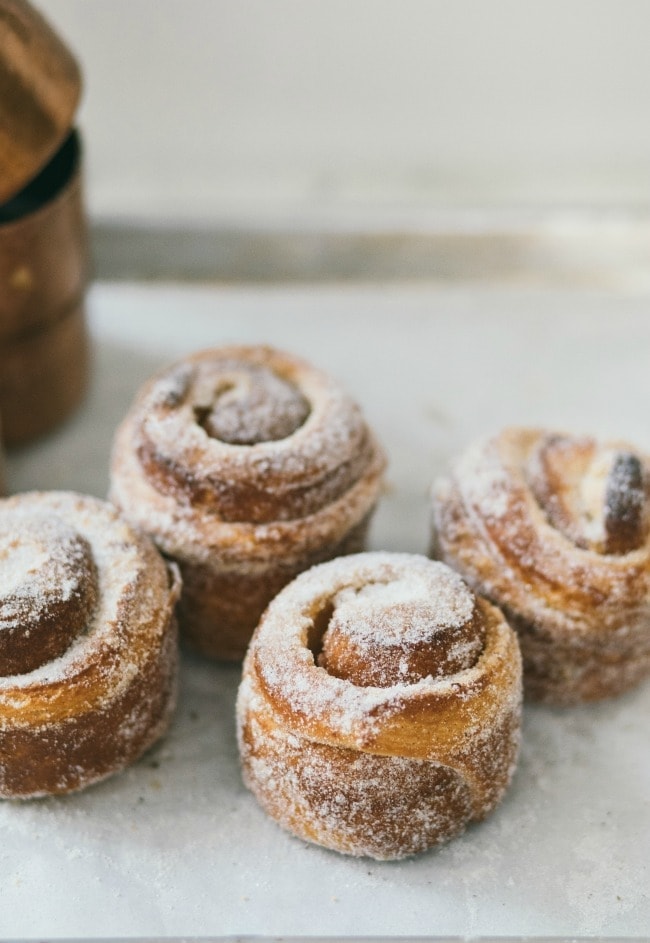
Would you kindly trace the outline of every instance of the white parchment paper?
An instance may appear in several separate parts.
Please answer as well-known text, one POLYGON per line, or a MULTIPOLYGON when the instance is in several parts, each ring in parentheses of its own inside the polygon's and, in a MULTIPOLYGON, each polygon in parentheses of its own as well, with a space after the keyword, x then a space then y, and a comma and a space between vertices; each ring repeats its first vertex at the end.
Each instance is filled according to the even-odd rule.
MULTIPOLYGON (((403 862, 383 864, 343 857, 293 839, 265 817, 240 782, 232 714, 240 670, 184 656, 178 713, 167 738, 130 770, 77 796, 33 802, 0 804, 0 937, 288 934, 374 935, 646 935, 650 922, 648 863, 650 859, 650 682, 617 701, 572 710, 526 707, 522 759, 512 787, 496 814, 444 848, 403 862)), ((371 547, 426 553, 428 528, 427 493, 430 481, 470 439, 514 422, 624 437, 650 450, 650 300, 633 295, 428 287, 319 287, 253 289, 97 284, 89 305, 95 352, 95 380, 80 414, 46 440, 8 457, 10 489, 65 488, 106 495, 111 434, 139 385, 156 369, 185 352, 223 342, 268 342, 303 355, 338 377, 359 400, 390 455, 389 488, 372 528, 371 547)))

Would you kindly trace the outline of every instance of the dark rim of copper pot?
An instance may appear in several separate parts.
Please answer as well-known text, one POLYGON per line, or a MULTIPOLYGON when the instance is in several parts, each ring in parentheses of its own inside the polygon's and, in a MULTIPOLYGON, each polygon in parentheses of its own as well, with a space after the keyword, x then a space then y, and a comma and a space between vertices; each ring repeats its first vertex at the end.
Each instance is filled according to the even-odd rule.
POLYGON ((62 145, 35 178, 16 195, 0 206, 0 224, 9 223, 34 213, 55 199, 66 187, 78 170, 81 158, 81 145, 80 136, 75 128, 68 136, 62 145))

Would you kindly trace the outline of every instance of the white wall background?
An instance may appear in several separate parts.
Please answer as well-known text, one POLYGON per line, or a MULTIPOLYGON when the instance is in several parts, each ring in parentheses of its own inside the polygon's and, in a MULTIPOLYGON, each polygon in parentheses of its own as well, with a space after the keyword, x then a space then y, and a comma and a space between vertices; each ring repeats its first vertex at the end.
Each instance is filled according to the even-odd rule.
POLYGON ((85 74, 85 94, 80 119, 87 141, 89 204, 95 217, 112 219, 209 220, 246 214, 258 217, 319 212, 378 211, 398 207, 585 205, 643 208, 650 203, 650 2, 640 0, 184 0, 34 0, 80 57, 85 74))

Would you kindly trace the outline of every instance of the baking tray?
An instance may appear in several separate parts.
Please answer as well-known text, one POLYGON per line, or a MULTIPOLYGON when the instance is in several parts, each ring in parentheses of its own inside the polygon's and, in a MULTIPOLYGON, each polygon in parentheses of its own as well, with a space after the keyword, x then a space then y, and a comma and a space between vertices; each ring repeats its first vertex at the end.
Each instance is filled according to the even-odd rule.
MULTIPOLYGON (((284 833, 262 813, 240 780, 233 720, 239 668, 210 664, 184 653, 178 711, 168 737, 127 772, 76 796, 0 805, 0 938, 321 936, 326 937, 645 937, 650 926, 648 863, 650 859, 650 683, 611 703, 565 710, 526 706, 520 766, 510 790, 495 814, 443 848, 398 863, 348 858, 307 844, 284 833)), ((85 406, 73 420, 46 440, 8 457, 10 489, 69 488, 105 496, 111 435, 139 385, 152 371, 185 352, 224 342, 268 342, 305 356, 338 377, 363 406, 390 456, 389 485, 371 531, 371 547, 425 553, 428 530, 428 483, 470 439, 512 423, 536 424, 627 438, 650 450, 650 325, 648 297, 633 294, 467 287, 408 286, 244 288, 102 283, 92 289, 89 308, 95 355, 95 379, 85 406)))

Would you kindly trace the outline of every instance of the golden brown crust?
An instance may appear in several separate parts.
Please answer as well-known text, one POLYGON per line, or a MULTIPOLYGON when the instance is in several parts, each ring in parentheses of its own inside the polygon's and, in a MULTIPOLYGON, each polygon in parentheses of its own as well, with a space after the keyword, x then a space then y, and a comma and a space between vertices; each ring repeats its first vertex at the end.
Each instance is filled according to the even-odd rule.
POLYGON ((169 570, 151 543, 120 519, 112 507, 95 499, 64 492, 23 494, 0 502, 0 633, 3 670, 0 674, 0 797, 26 798, 78 790, 125 767, 150 746, 166 729, 175 702, 177 651, 174 606, 179 593, 178 576, 169 570))
POLYGON ((647 492, 650 464, 625 443, 600 443, 589 437, 578 438, 536 429, 506 429, 500 435, 475 445, 434 488, 432 554, 456 568, 471 586, 501 607, 519 634, 524 662, 526 695, 549 703, 570 704, 613 696, 632 687, 650 672, 650 545, 647 492))
POLYGON ((165 554, 179 563, 185 584, 180 610, 182 632, 198 650, 214 658, 240 659, 261 614, 270 599, 300 571, 335 554, 361 550, 371 514, 381 487, 384 458, 358 408, 331 379, 299 359, 266 347, 232 347, 200 352, 170 367, 145 385, 116 435, 112 459, 111 498, 124 514, 152 537, 165 554))
POLYGON ((383 859, 403 857, 442 842, 490 812, 502 796, 513 774, 518 749, 521 693, 521 663, 516 637, 497 608, 474 596, 449 567, 409 554, 365 553, 329 561, 299 576, 269 604, 247 653, 237 707, 239 741, 245 781, 267 813, 298 836, 346 853, 383 859))

